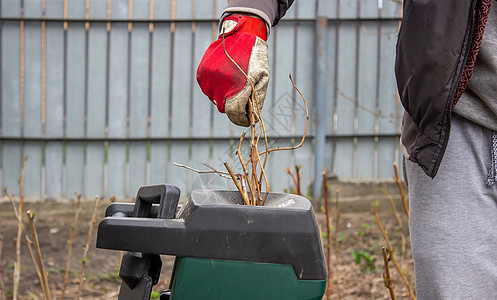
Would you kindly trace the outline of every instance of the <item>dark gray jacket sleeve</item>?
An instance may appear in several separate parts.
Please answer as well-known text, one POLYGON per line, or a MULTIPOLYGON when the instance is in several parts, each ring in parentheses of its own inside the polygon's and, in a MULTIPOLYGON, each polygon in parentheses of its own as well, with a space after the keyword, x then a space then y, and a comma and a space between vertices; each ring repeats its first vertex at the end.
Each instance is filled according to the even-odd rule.
POLYGON ((229 14, 237 12, 249 13, 254 14, 258 16, 266 22, 269 26, 275 26, 279 21, 285 14, 294 1, 295 0, 230 0, 227 7, 223 13, 223 17, 229 14))

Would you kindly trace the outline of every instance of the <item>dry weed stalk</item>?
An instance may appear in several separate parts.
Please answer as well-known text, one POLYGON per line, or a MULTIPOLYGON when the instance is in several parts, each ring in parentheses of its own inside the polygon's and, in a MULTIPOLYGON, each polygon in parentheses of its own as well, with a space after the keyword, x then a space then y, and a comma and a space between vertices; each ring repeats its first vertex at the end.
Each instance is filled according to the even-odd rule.
POLYGON ((394 265, 400 275, 406 286, 412 299, 416 299, 416 298, 406 277, 402 271, 395 257, 393 249, 387 234, 382 224, 381 223, 377 210, 378 203, 376 203, 373 209, 375 217, 375 220, 387 244, 390 255, 391 258, 394 263, 394 265))
POLYGON ((394 161, 393 165, 395 173, 395 178, 394 178, 398 186, 400 192, 403 205, 403 206, 408 219, 409 217, 409 211, 405 195, 400 178, 399 177, 397 165, 394 161))
POLYGON ((393 198, 385 189, 381 188, 380 187, 380 191, 382 191, 390 202, 392 209, 392 211, 397 221, 398 225, 398 229, 401 235, 402 249, 402 255, 401 260, 403 261, 405 260, 406 244, 406 239, 404 231, 404 226, 401 217, 396 208, 395 200, 393 198))
POLYGON ((291 168, 287 168, 286 171, 291 177, 294 183, 296 189, 295 190, 296 194, 298 195, 302 195, 301 192, 301 176, 300 172, 301 166, 299 165, 295 165, 296 175, 294 173, 291 168))
POLYGON ((14 276, 13 281, 14 279, 13 294, 13 300, 17 300, 19 291, 19 287, 21 268, 21 240, 23 229, 23 220, 24 198, 23 186, 24 180, 25 170, 26 164, 28 157, 24 157, 20 181, 19 179, 20 191, 20 200, 18 210, 18 229, 16 243, 16 261, 14 264, 14 276))
POLYGON ((98 206, 99 198, 97 195, 95 198, 94 204, 95 202, 91 220, 90 222, 87 241, 85 246, 81 264, 81 268, 79 286, 78 290, 77 299, 79 300, 81 297, 83 286, 85 279, 84 275, 86 262, 90 246, 93 230, 94 225, 96 222, 96 215, 98 206))
POLYGON ((339 234, 340 216, 339 203, 340 189, 336 188, 335 210, 335 232, 334 236, 335 256, 335 271, 336 283, 338 299, 341 299, 341 290, 339 280, 339 273, 338 269, 339 261, 339 234))
POLYGON ((390 295, 392 300, 396 300, 393 288, 393 286, 390 274, 389 263, 390 259, 387 255, 387 253, 385 247, 382 247, 382 252, 384 263, 385 269, 384 280, 385 286, 389 289, 390 295))
POLYGON ((326 248, 327 252, 327 256, 326 256, 328 276, 327 280, 326 295, 327 299, 330 299, 330 295, 331 289, 330 289, 331 267, 331 237, 330 226, 331 228, 330 219, 329 209, 328 194, 328 187, 326 175, 326 167, 322 173, 323 181, 324 196, 325 204, 326 225, 327 241, 326 248))
MULTIPOLYGON (((4 293, 5 289, 5 285, 3 279, 3 273, 4 272, 0 271, 0 290, 1 288, 0 295, 1 299, 3 300, 6 298, 4 293)), ((0 235, 0 265, 3 259, 3 235, 0 235)))
POLYGON ((41 251, 35 224, 34 223, 34 215, 29 209, 26 214, 27 214, 28 219, 30 227, 31 235, 36 255, 36 259, 39 272, 38 273, 42 286, 43 293, 46 300, 50 300, 51 298, 50 291, 48 283, 47 274, 44 267, 42 257, 41 251))
POLYGON ((394 215, 399 226, 399 228, 403 228, 403 223, 399 213, 398 212, 396 206, 395 201, 391 195, 383 188, 380 188, 380 191, 386 196, 390 203, 392 208, 392 211, 394 215))
POLYGON ((72 253, 72 245, 76 235, 77 229, 77 224, 81 210, 81 204, 80 202, 81 198, 81 194, 79 194, 75 193, 76 203, 76 210, 71 228, 68 240, 67 241, 67 256, 64 277, 63 286, 61 299, 63 300, 65 299, 65 295, 68 279, 70 264, 72 253))

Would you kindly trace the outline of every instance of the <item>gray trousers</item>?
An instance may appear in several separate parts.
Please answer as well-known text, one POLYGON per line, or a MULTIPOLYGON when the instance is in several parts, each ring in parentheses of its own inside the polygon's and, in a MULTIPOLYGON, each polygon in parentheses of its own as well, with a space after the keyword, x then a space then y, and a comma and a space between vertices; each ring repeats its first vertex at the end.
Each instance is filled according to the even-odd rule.
POLYGON ((414 260, 417 299, 497 299, 497 185, 490 187, 486 185, 487 173, 491 163, 491 153, 492 131, 458 116, 454 114, 449 142, 438 173, 434 179, 429 178, 416 164, 406 160, 406 173, 409 185, 410 209, 410 223, 411 246, 414 260))

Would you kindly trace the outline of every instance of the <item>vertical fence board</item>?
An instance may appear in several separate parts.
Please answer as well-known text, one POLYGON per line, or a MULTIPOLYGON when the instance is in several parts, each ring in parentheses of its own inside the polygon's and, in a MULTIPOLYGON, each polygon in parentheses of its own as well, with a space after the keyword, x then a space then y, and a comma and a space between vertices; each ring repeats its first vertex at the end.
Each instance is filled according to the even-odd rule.
MULTIPOLYGON (((88 34, 88 73, 87 78, 88 82, 87 116, 87 122, 86 133, 87 137, 97 137, 101 138, 105 136, 106 123, 105 119, 106 111, 106 68, 107 60, 106 56, 107 40, 107 35, 106 24, 91 23, 88 34)), ((102 196, 104 193, 104 181, 105 147, 103 142, 88 142, 86 145, 86 190, 82 192, 85 197, 93 197, 97 195, 102 196)), ((106 18, 107 3, 103 1, 91 1, 89 9, 89 14, 90 18, 106 18)))
POLYGON ((108 164, 107 193, 108 196, 114 196, 121 197, 126 195, 125 187, 126 163, 126 142, 115 142, 109 142, 108 149, 108 164))
POLYGON ((382 12, 382 17, 385 18, 394 17, 398 17, 401 12, 402 6, 402 1, 392 0, 382 0, 383 7, 382 12))
POLYGON ((40 22, 25 22, 24 45, 24 105, 23 109, 24 113, 23 123, 24 135, 30 137, 40 137, 42 133, 42 108, 41 85, 41 29, 40 22))
POLYGON ((103 142, 87 142, 86 158, 87 168, 85 181, 86 183, 86 189, 84 192, 84 197, 102 196, 104 193, 104 175, 105 153, 105 148, 103 142))
MULTIPOLYGON (((393 162, 395 161, 396 151, 395 144, 398 143, 398 139, 394 138, 384 137, 386 138, 380 138, 378 144, 379 159, 379 164, 378 177, 382 179, 390 179, 394 175, 393 162)), ((400 169, 401 174, 400 172, 399 176, 402 176, 402 169, 400 169)), ((401 167, 402 165, 397 162, 398 166, 401 167)))
POLYGON ((135 195, 139 188, 140 187, 146 184, 147 147, 146 142, 130 142, 129 147, 129 184, 128 197, 135 195))
POLYGON ((21 175, 21 163, 22 161, 21 146, 18 142, 14 141, 2 141, 2 188, 6 187, 8 192, 12 195, 19 196, 19 186, 18 181, 21 175))
MULTIPOLYGON (((63 89, 61 89, 64 79, 64 67, 63 60, 59 59, 63 56, 64 49, 63 38, 63 28, 61 23, 47 23, 46 44, 46 130, 45 135, 48 137, 54 137, 59 138, 63 136, 64 101, 63 96, 63 89)), ((45 197, 60 197, 63 192, 63 146, 62 142, 47 142, 45 150, 45 197)), ((60 13, 54 6, 52 14, 60 17, 60 13)))
MULTIPOLYGON (((182 141, 173 141, 170 146, 170 156, 171 158, 170 163, 174 162, 186 165, 188 165, 189 161, 189 148, 188 142, 182 141)), ((183 195, 186 195, 185 191, 189 191, 189 187, 187 187, 187 179, 188 175, 187 173, 192 171, 181 168, 179 168, 171 164, 169 165, 170 171, 170 175, 167 179, 167 181, 177 186, 181 189, 183 195)))
MULTIPOLYGON (((9 136, 19 136, 21 133, 21 116, 20 93, 20 31, 18 22, 3 22, 1 30, 1 51, 2 55, 1 60, 2 72, 1 109, 1 123, 2 135, 9 136)), ((20 171, 21 151, 20 144, 16 142, 8 142, 2 141, 1 146, 2 161, 1 159, 2 174, 1 185, 6 186, 11 193, 18 194, 18 187, 17 180, 19 179, 20 171)), ((8 8, 3 7, 3 12, 13 13, 14 7, 8 8)))
POLYGON ((352 23, 342 23, 339 30, 338 69, 336 77, 338 93, 337 100, 337 130, 338 134, 353 134, 354 128, 354 115, 355 99, 354 95, 355 79, 355 72, 356 58, 356 24, 352 23))
MULTIPOLYGON (((108 129, 109 137, 118 137, 122 138, 126 136, 127 126, 127 99, 128 83, 127 81, 129 69, 128 62, 128 24, 122 23, 113 23, 110 35, 110 54, 109 71, 109 100, 108 123, 108 129)), ((127 146, 126 142, 110 142, 108 148, 108 175, 107 182, 109 195, 115 195, 117 196, 126 195, 126 168, 127 146)), ((122 0, 113 0, 112 4, 111 17, 124 19, 128 17, 128 1, 122 0)))
MULTIPOLYGON (((130 124, 129 133, 131 137, 143 137, 147 136, 148 97, 149 78, 148 74, 149 58, 149 32, 147 24, 134 24, 131 37, 130 71, 130 124)), ((139 187, 145 185, 146 181, 147 153, 147 146, 146 142, 131 142, 129 152, 129 196, 135 195, 139 187)), ((140 17, 139 13, 136 17, 140 17)))
MULTIPOLYGON (((26 137, 41 137, 42 133, 42 108, 41 85, 41 29, 40 22, 25 22, 24 49, 24 64, 25 68, 24 77, 24 103, 23 132, 26 137)), ((26 172, 24 182, 24 190, 26 195, 41 197, 41 182, 42 148, 40 142, 26 142, 23 146, 23 155, 29 157, 29 161, 26 168, 26 172)), ((34 8, 31 13, 35 14, 34 8)))
MULTIPOLYGON (((150 166, 150 183, 154 184, 167 183, 167 171, 169 167, 168 162, 168 142, 157 142, 155 141, 151 143, 150 156, 151 165, 150 166)), ((170 183, 175 184, 172 180, 170 183)))
MULTIPOLYGON (((66 75, 67 79, 66 114, 66 137, 79 138, 84 137, 85 99, 85 41, 85 32, 84 23, 69 23, 67 33, 67 71, 66 75)), ((79 142, 68 143, 66 147, 66 196, 72 197, 74 193, 83 193, 84 151, 84 143, 79 142)), ((68 16, 71 11, 71 16, 78 16, 80 7, 76 4, 80 2, 74 2, 72 6, 68 5, 68 16)))
POLYGON ((2 22, 2 45, 1 69, 2 75, 2 90, 0 91, 2 94, 2 110, 1 121, 2 135, 9 136, 19 136, 21 133, 21 117, 20 94, 20 35, 19 22, 2 22))
MULTIPOLYGON (((315 39, 313 23, 302 22, 298 24, 296 29, 298 33, 296 55, 296 72, 292 75, 296 84, 296 85, 306 98, 306 100, 309 112, 309 117, 312 117, 313 111, 312 107, 313 99, 315 98, 314 83, 313 76, 314 78, 314 49, 313 44, 315 39)), ((301 97, 296 90, 293 94, 295 95, 294 103, 295 111, 295 131, 297 142, 299 141, 304 132, 306 119, 305 108, 301 97)), ((311 134, 312 123, 310 120, 307 131, 307 134, 311 134)), ((290 89, 294 89, 288 78, 288 85, 290 89)))
POLYGON ((4 17, 20 17, 21 0, 12 0, 10 1, 2 1, 2 7, 1 16, 4 17))
POLYGON ((392 117, 379 119, 379 127, 381 133, 396 133, 399 129, 398 124, 396 124, 397 110, 396 101, 397 89, 393 69, 395 57, 395 48, 398 22, 383 22, 381 29, 381 49, 380 58, 381 62, 380 67, 380 82, 379 101, 380 109, 383 115, 392 117))
POLYGON ((92 24, 89 29, 88 46, 89 55, 88 56, 88 96, 87 135, 89 137, 97 137, 101 138, 105 136, 106 82, 106 57, 107 37, 106 24, 92 24))
POLYGON ((294 40, 294 27, 289 23, 282 23, 277 28, 277 34, 275 37, 275 42, 278 48, 281 52, 278 53, 277 63, 274 67, 272 74, 274 82, 274 89, 275 101, 271 109, 274 115, 273 120, 275 121, 266 122, 268 127, 272 129, 271 136, 286 136, 290 135, 293 118, 292 110, 293 98, 293 86, 288 81, 288 75, 293 72, 294 40))
POLYGON ((177 23, 174 38, 174 62, 171 76, 173 80, 171 89, 173 89, 172 96, 172 112, 171 135, 175 137, 184 137, 189 135, 189 103, 191 90, 190 85, 192 73, 190 68, 191 62, 191 57, 190 53, 192 45, 191 25, 187 23, 177 23))
MULTIPOLYGON (((341 19, 353 19, 357 17, 358 8, 358 4, 360 0, 339 0, 339 6, 340 4, 339 10, 339 14, 341 19)), ((375 1, 373 0, 367 0, 370 1, 375 1)))
POLYGON ((169 84, 171 75, 170 73, 171 37, 169 25, 163 24, 159 24, 154 27, 152 57, 153 62, 151 76, 152 76, 151 109, 151 137, 162 137, 167 136, 168 128, 168 119, 169 113, 168 96, 170 87, 169 84))
POLYGON ((353 162, 354 148, 353 139, 349 138, 338 139, 336 145, 336 173, 339 178, 354 178, 353 173, 353 162))
MULTIPOLYGON (((211 127, 210 128, 211 109, 215 108, 211 101, 202 92, 196 80, 196 70, 204 52, 212 41, 211 37, 212 25, 208 23, 196 23, 194 58, 192 74, 193 82, 192 92, 193 94, 192 128, 193 130, 192 135, 196 137, 206 137, 210 135, 211 127)), ((212 16, 212 12, 208 12, 208 16, 212 16)), ((216 114, 218 114, 216 108, 216 114)))

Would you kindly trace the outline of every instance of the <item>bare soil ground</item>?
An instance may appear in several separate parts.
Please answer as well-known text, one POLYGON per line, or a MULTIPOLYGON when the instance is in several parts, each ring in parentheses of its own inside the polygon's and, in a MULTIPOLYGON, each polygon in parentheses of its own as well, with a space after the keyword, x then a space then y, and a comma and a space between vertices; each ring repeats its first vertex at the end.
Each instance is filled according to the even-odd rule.
MULTIPOLYGON (((372 209, 350 210, 341 212, 338 234, 339 240, 339 255, 337 259, 334 255, 335 250, 332 246, 331 299, 390 299, 389 295, 383 279, 383 259, 381 255, 381 247, 386 245, 375 221, 372 209), (354 261, 353 251, 360 260, 359 264, 354 261)), ((60 299, 62 290, 67 253, 67 241, 76 208, 75 201, 63 202, 44 201, 25 204, 25 208, 36 212, 35 220, 52 295, 53 299, 60 299)), ((97 226, 95 225, 89 257, 86 264, 83 299, 117 299, 120 282, 118 275, 120 260, 120 252, 96 249, 95 244, 97 226)), ((9 202, 2 202, 0 206, 0 235, 4 237, 0 267, 0 299, 11 299, 13 284, 13 263, 15 259, 14 240, 17 233, 17 223, 9 202)), ((66 299, 76 299, 79 282, 84 244, 86 243, 93 205, 92 201, 84 201, 82 212, 79 219, 77 236, 74 242, 66 299)), ((410 251, 409 238, 402 233, 389 205, 383 202, 380 208, 380 219, 386 228, 395 248, 395 254, 401 265, 402 271, 413 285, 414 276, 410 251)), ((21 299, 42 299, 42 289, 26 245, 23 239, 20 289, 21 299)), ((155 292, 167 289, 174 257, 162 256, 163 265, 160 283, 154 287, 155 292)), ((391 263, 391 271, 397 299, 409 299, 409 294, 398 273, 391 263)), ((99 206, 97 224, 103 216, 109 201, 105 199, 99 206)), ((324 212, 317 210, 317 216, 322 229, 326 228, 324 212)), ((402 215, 405 233, 407 227, 405 216, 402 215)), ((402 212, 399 204, 399 212, 402 212)))

